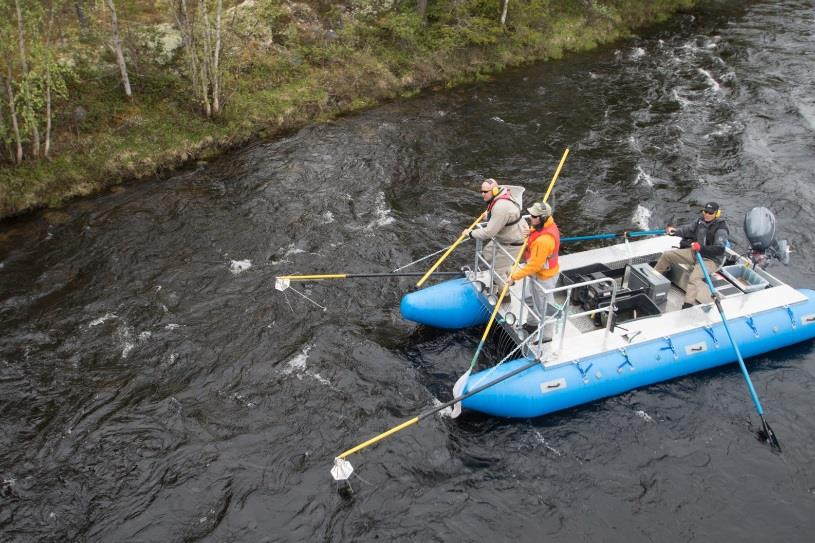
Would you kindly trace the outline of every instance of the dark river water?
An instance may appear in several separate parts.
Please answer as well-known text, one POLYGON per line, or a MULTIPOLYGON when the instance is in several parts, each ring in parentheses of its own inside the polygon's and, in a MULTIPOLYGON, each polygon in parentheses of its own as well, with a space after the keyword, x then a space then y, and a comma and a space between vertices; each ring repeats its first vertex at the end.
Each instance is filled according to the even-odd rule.
MULTIPOLYGON (((781 2, 722 2, 678 17, 644 35, 587 53, 508 71, 489 81, 387 105, 246 149, 188 171, 0 224, 0 541, 550 541, 811 541, 815 526, 815 345, 809 342, 748 361, 754 384, 784 451, 780 456, 755 438, 759 422, 736 365, 654 386, 536 420, 506 420, 468 413, 458 419, 435 415, 349 458, 354 466, 353 493, 339 491, 329 472, 335 455, 449 398, 454 381, 467 367, 482 330, 451 332, 427 329, 402 320, 397 307, 411 279, 346 280, 294 286, 299 292, 274 290, 274 276, 284 273, 386 272, 448 245, 480 209, 478 183, 485 175, 526 186, 529 198, 542 196, 565 147, 572 151, 554 191, 555 213, 565 236, 651 228, 694 217, 708 199, 721 202, 739 248, 746 249, 741 224, 745 211, 756 205, 770 206, 794 249, 791 265, 771 271, 795 286, 815 287, 813 170, 815 162, 815 2, 790 0, 781 2)), ((444 269, 470 262, 470 247, 463 247, 444 269)), ((429 260, 408 269, 426 270, 429 260)))

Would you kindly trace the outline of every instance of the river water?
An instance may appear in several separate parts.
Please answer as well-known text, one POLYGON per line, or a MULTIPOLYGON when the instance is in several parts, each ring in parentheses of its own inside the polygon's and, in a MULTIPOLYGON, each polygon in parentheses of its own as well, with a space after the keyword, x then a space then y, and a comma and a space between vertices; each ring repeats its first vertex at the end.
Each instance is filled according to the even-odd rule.
MULTIPOLYGON (((708 199, 721 202, 739 247, 746 249, 741 223, 745 211, 756 205, 770 206, 795 250, 790 266, 772 272, 796 286, 814 287, 812 171, 815 167, 815 3, 794 0, 779 2, 723 2, 682 15, 642 36, 588 53, 508 71, 489 81, 387 105, 245 149, 166 179, 149 182, 0 224, 0 541, 525 541, 809 541, 815 526, 815 346, 809 342, 750 360, 751 376, 784 452, 780 456, 755 438, 759 423, 737 366, 663 383, 538 420, 504 420, 468 413, 458 419, 435 415, 349 458, 355 468, 351 492, 340 492, 329 473, 335 455, 449 398, 452 385, 468 365, 481 331, 433 331, 401 320, 397 303, 414 282, 408 279, 334 281, 275 291, 274 276, 287 273, 347 273, 391 270, 447 245, 480 210, 478 183, 484 175, 526 186, 528 197, 542 197, 565 146, 572 151, 554 191, 555 213, 565 236, 654 227, 693 218, 708 199)), ((469 248, 461 248, 446 269, 469 262, 469 248)))

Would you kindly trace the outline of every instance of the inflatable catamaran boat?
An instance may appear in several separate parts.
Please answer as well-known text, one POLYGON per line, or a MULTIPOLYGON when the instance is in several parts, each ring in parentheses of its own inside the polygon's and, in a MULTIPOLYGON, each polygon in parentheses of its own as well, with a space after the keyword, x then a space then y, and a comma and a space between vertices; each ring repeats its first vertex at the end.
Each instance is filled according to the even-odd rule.
MULTIPOLYGON (((652 268, 663 252, 679 245, 680 237, 664 235, 634 241, 625 236, 623 243, 559 256, 561 271, 558 287, 551 291, 556 301, 544 309, 545 317, 534 315, 526 279, 510 287, 510 300, 499 307, 497 321, 516 346, 507 361, 469 376, 463 392, 471 391, 537 359, 541 363, 463 400, 463 408, 503 417, 535 417, 736 361, 738 356, 727 336, 721 316, 712 303, 681 309, 690 270, 676 265, 667 278, 652 268), (529 334, 524 323, 542 323, 529 334)), ((815 291, 791 287, 761 268, 770 257, 788 259, 786 243, 775 239, 775 219, 767 208, 754 208, 746 215, 744 227, 752 252, 743 257, 728 247, 726 264, 712 276, 733 337, 744 357, 751 357, 815 337, 815 291)), ((446 281, 406 295, 400 305, 405 319, 440 328, 456 329, 486 324, 497 301, 494 293, 503 287, 503 279, 492 271, 496 252, 505 250, 496 243, 488 255, 478 241, 473 265, 464 278, 446 281)))

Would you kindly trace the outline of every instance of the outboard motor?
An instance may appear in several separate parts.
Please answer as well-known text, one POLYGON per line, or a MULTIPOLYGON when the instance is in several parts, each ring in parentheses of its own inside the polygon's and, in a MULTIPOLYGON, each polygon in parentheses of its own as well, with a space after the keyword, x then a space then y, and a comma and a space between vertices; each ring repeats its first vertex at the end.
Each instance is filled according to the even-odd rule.
POLYGON ((789 262, 790 249, 786 240, 776 240, 776 220, 772 212, 764 207, 754 207, 747 212, 744 221, 744 230, 751 248, 750 259, 756 267, 766 267, 773 258, 779 260, 786 266, 789 262))

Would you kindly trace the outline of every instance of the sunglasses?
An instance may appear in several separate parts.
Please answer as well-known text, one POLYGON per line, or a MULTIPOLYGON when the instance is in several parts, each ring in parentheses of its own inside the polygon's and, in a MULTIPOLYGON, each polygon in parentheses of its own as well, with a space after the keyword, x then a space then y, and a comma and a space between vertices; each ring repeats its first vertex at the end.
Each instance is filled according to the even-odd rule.
POLYGON ((714 214, 717 212, 715 211, 707 211, 705 208, 704 210, 703 208, 702 213, 709 214, 714 214))
POLYGON ((481 190, 481 193, 484 194, 492 192, 491 190, 481 190))

